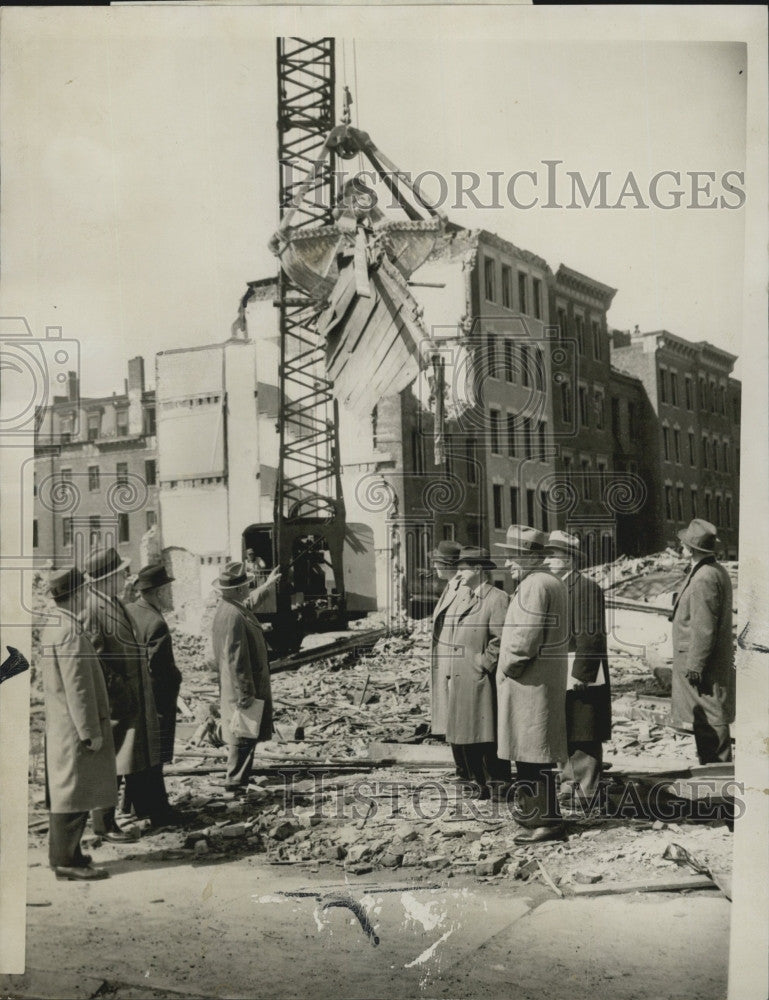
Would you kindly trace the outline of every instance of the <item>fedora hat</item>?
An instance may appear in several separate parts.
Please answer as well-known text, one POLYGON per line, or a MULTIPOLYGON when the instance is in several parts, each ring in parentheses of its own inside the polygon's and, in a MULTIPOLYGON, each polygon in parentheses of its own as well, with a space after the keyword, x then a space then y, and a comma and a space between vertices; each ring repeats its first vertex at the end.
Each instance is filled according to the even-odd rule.
POLYGON ((60 601, 65 599, 87 584, 86 580, 82 572, 78 569, 74 567, 70 567, 52 572, 48 582, 49 592, 54 601, 60 601))
POLYGON ((255 579, 254 575, 248 572, 243 562, 227 562, 220 572, 218 578, 212 582, 212 586, 220 592, 239 588, 246 584, 250 584, 255 579))
POLYGON ((694 518, 687 527, 678 532, 678 536, 681 542, 693 550, 710 554, 715 554, 715 543, 720 540, 717 537, 717 528, 711 523, 703 519, 694 518))
POLYGON ((496 569, 496 564, 491 558, 488 549, 472 546, 462 546, 457 559, 457 565, 460 566, 464 563, 473 566, 479 566, 484 569, 491 570, 496 569))
POLYGON ((141 592, 152 590, 174 581, 173 577, 169 576, 163 564, 152 564, 141 568, 138 572, 135 587, 141 592))
POLYGON ((127 569, 130 565, 130 560, 123 559, 114 547, 98 549, 92 551, 86 560, 84 569, 87 580, 94 581, 108 577, 121 570, 127 569))
POLYGON ((449 567, 455 566, 462 547, 459 543, 452 540, 441 540, 436 549, 432 551, 430 558, 435 565, 441 565, 449 567))
POLYGON ((546 534, 532 527, 519 525, 511 525, 507 531, 505 543, 495 543, 495 547, 522 554, 542 552, 548 539, 546 534))
POLYGON ((548 537, 545 547, 546 554, 551 551, 558 551, 565 552, 574 556, 580 556, 580 541, 578 537, 563 531, 557 530, 553 530, 548 537))

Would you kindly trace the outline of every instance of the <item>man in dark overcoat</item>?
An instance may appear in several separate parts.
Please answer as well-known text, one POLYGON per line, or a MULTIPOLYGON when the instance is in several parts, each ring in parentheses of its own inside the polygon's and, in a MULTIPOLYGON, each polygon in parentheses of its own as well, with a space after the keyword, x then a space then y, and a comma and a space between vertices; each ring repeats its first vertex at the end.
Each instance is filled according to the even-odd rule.
POLYGON ((569 598, 569 666, 566 695, 566 715, 568 760, 562 769, 562 793, 564 798, 574 798, 579 805, 588 804, 598 789, 603 767, 603 743, 611 738, 611 697, 603 591, 597 583, 579 572, 580 544, 578 537, 562 531, 554 531, 549 536, 545 551, 544 565, 565 583, 569 598))
POLYGON ((49 581, 50 592, 60 615, 60 623, 46 627, 41 638, 42 672, 46 719, 45 739, 46 795, 49 811, 49 862, 57 878, 82 881, 106 878, 109 872, 91 865, 91 858, 81 851, 81 841, 90 809, 114 807, 117 801, 116 765, 108 698, 103 674, 97 654, 78 620, 87 593, 83 574, 74 567, 53 572, 49 581))
MULTIPOLYGON (((84 629, 97 651, 104 674, 109 699, 118 775, 123 777, 127 799, 131 802, 138 817, 148 817, 154 825, 162 823, 167 806, 153 770, 160 762, 158 719, 145 657, 141 646, 137 641, 125 606, 117 595, 123 588, 128 565, 114 548, 95 549, 86 560, 85 569, 90 588, 82 617, 84 629)), ((135 835, 121 829, 117 824, 114 807, 104 810, 93 810, 92 817, 93 831, 110 841, 119 843, 135 840, 135 835)))
POLYGON ((182 818, 167 803, 167 795, 161 765, 173 762, 177 703, 182 677, 175 661, 171 634, 163 613, 169 607, 168 588, 173 579, 168 574, 163 564, 152 564, 141 568, 134 585, 139 594, 137 601, 125 605, 136 637, 145 653, 159 725, 160 762, 155 769, 158 786, 158 796, 166 802, 166 816, 156 816, 158 821, 163 819, 167 825, 182 818))
POLYGON ((250 777, 257 740, 269 740, 273 733, 272 716, 272 699, 267 647, 261 624, 247 603, 252 577, 242 562, 226 563, 213 585, 221 596, 212 627, 213 654, 219 674, 222 735, 229 748, 225 788, 239 794, 245 792, 250 777), (264 703, 258 734, 254 738, 233 730, 232 722, 237 710, 250 708, 256 698, 264 703))
POLYGON ((716 559, 717 528, 709 522, 696 517, 679 535, 684 553, 691 561, 690 569, 675 603, 671 617, 673 625, 673 653, 671 715, 673 725, 693 728, 699 764, 732 761, 730 728, 735 712, 736 682, 732 628, 733 596, 731 580, 727 571, 716 559))

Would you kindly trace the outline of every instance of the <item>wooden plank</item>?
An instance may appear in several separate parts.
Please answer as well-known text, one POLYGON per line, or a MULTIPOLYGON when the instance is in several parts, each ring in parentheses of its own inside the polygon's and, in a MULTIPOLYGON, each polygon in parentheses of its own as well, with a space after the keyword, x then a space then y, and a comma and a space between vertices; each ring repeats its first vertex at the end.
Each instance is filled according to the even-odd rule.
POLYGON ((408 763, 424 765, 432 765, 453 764, 453 759, 450 747, 446 745, 434 745, 390 743, 374 741, 368 745, 369 759, 373 761, 393 760, 398 763, 408 763))
POLYGON ((702 889, 715 889, 719 887, 709 878, 698 875, 677 878, 645 879, 615 883, 601 883, 575 887, 572 891, 573 896, 591 896, 627 894, 637 892, 669 892, 688 891, 702 889))

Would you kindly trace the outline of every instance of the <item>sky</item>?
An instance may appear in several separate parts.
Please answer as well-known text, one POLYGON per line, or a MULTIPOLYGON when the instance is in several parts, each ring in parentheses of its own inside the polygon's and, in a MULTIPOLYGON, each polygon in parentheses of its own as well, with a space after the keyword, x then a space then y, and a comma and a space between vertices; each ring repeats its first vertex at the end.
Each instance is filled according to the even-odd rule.
MULTIPOLYGON (((80 342, 82 391, 92 396, 122 389, 129 356, 143 354, 151 373, 155 351, 226 340, 247 282, 276 272, 266 243, 277 224, 275 33, 313 36, 299 15, 277 24, 270 10, 242 6, 231 8, 4 9, 0 40, 3 71, 0 112, 2 315, 25 316, 38 337, 51 325, 80 342)), ((430 15, 404 11, 336 16, 338 106, 344 81, 354 91, 353 119, 400 168, 411 172, 434 171, 452 179, 458 171, 502 174, 501 208, 444 205, 452 222, 490 230, 545 258, 553 269, 564 263, 618 289, 608 320, 619 328, 661 329, 740 353, 745 208, 694 209, 686 171, 715 171, 711 195, 737 201, 720 183, 724 172, 745 170, 746 47, 737 43, 654 41, 633 34, 609 44, 586 15, 570 32, 559 30, 555 7, 518 13, 513 9, 493 21, 477 8, 472 31, 456 32, 447 14, 430 8, 430 15), (650 178, 660 171, 679 171, 685 192, 679 209, 618 208, 546 209, 546 160, 561 160, 560 171, 580 172, 589 191, 598 171, 608 171, 608 203, 614 204, 630 171, 647 203, 650 178), (537 173, 540 206, 517 210, 504 195, 506 181, 519 170, 537 173)), ((524 202, 533 190, 524 176, 516 190, 524 202)), ((491 181, 483 180, 477 194, 487 203, 491 181)), ((568 204, 571 190, 562 188, 558 200, 568 204)))

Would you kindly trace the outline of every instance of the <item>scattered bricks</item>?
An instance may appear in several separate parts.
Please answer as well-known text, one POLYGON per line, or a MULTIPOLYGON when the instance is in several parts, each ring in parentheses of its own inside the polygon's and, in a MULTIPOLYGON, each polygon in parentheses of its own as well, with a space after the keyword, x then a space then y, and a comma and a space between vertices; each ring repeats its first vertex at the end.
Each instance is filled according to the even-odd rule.
POLYGON ((657 819, 652 825, 652 830, 659 831, 667 829, 667 824, 657 819))
POLYGON ((210 849, 208 844, 205 839, 201 839, 196 841, 194 845, 194 853, 199 856, 208 854, 210 849))
POLYGON ((508 858, 508 854, 506 853, 483 861, 479 861, 476 865, 474 870, 475 876, 494 876, 500 873, 504 865, 508 858))
POLYGON ((183 848, 193 848, 200 841, 205 839, 208 834, 208 829, 195 831, 187 835, 183 843, 183 848))
POLYGON ((450 862, 449 859, 441 855, 433 855, 423 859, 422 863, 424 867, 435 870, 439 870, 449 866, 450 862))
POLYGON ((513 873, 513 878, 525 881, 538 873, 539 869, 536 859, 532 858, 527 860, 519 861, 518 865, 513 873))
POLYGON ((595 873, 574 872, 571 876, 572 881, 577 884, 585 885, 589 884, 593 884, 601 881, 603 877, 601 874, 595 873))
POLYGON ((289 820, 285 820, 278 823, 271 828, 269 832, 270 838, 275 841, 280 841, 285 840, 291 836, 300 828, 289 820))
POLYGON ((307 813, 297 813, 297 819, 299 823, 303 828, 308 830, 313 827, 318 826, 322 821, 322 817, 311 812, 307 813))
POLYGON ((394 839, 396 839, 403 843, 409 843, 419 838, 419 832, 406 823, 398 823, 394 832, 394 839))
POLYGON ((347 868, 346 870, 350 873, 356 875, 362 875, 367 874, 373 871, 373 867, 368 864, 358 864, 347 868))
POLYGON ((350 847, 347 853, 347 860, 352 863, 356 863, 370 857, 371 851, 369 845, 363 844, 357 844, 350 847))
POLYGON ((227 803, 227 811, 233 813, 242 811, 242 805, 239 801, 235 801, 227 803))
POLYGON ((398 853, 387 852, 381 858, 380 862, 383 867, 393 868, 397 868, 401 866, 405 855, 398 853))

